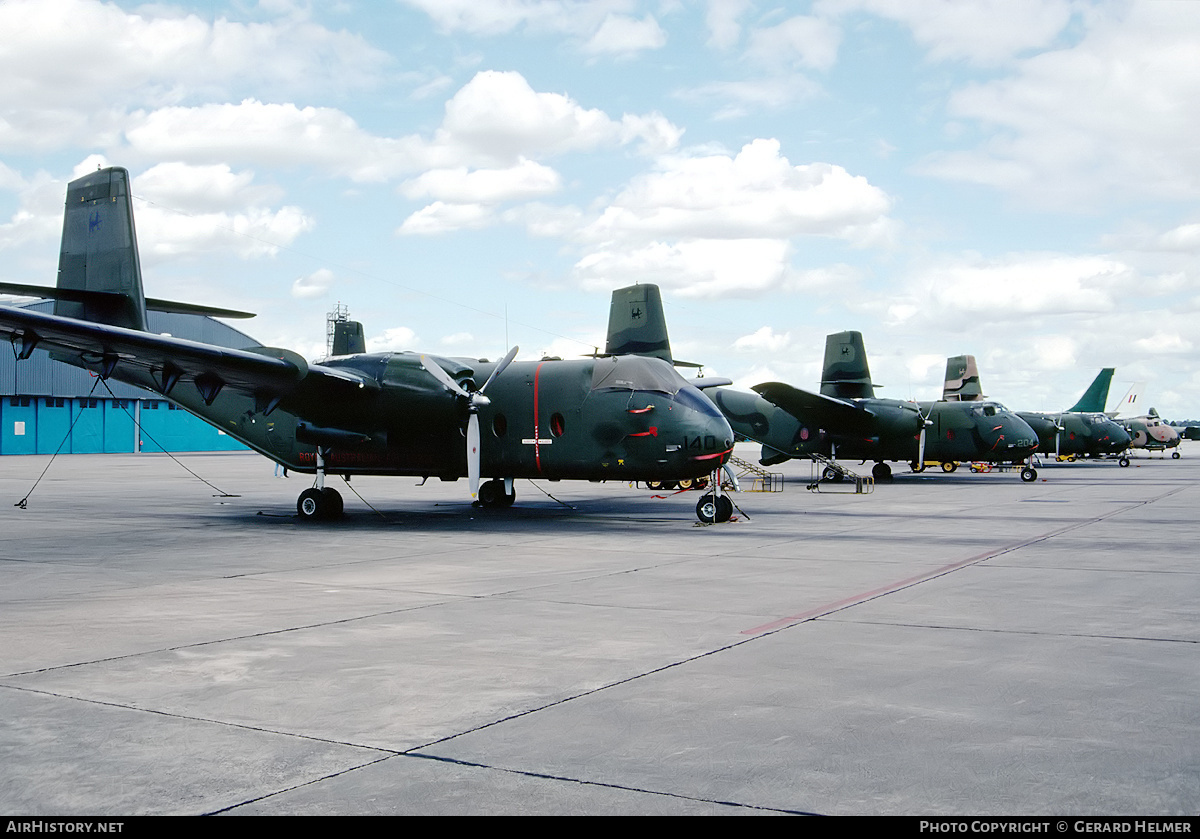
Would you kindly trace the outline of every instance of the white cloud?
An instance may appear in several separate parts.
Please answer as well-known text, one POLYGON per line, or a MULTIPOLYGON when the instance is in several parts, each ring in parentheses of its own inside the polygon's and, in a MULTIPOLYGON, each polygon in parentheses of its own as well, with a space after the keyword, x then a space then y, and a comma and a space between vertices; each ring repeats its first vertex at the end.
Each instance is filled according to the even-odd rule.
POLYGON ((595 31, 610 14, 628 11, 633 4, 630 0, 400 0, 405 4, 423 11, 442 29, 448 31, 465 31, 476 35, 495 36, 523 27, 532 32, 552 32, 581 35, 595 31))
POLYGON ((708 0, 705 19, 709 34, 708 44, 720 50, 728 50, 737 44, 741 36, 741 28, 740 19, 751 6, 749 0, 708 0))
POLYGON ((286 206, 274 211, 263 207, 251 207, 235 212, 212 212, 183 214, 151 205, 137 208, 137 225, 142 265, 169 257, 190 256, 212 252, 230 253, 244 259, 273 256, 303 233, 312 229, 315 222, 296 206, 286 206))
POLYGON ((704 83, 693 88, 677 91, 674 95, 688 102, 711 103, 721 104, 714 113, 714 119, 720 120, 740 118, 752 112, 766 108, 776 110, 813 98, 821 92, 821 86, 799 73, 773 75, 749 80, 704 83))
POLYGON ((930 58, 937 60, 963 60, 982 65, 1005 62, 1021 52, 1049 46, 1069 23, 1075 4, 1070 0, 920 0, 822 0, 816 7, 823 14, 834 15, 854 10, 861 10, 894 20, 908 27, 914 39, 928 50, 930 58))
POLYGON ((1179 332, 1159 330, 1152 335, 1134 341, 1134 346, 1138 351, 1151 355, 1174 355, 1192 352, 1194 346, 1192 342, 1182 336, 1179 332))
POLYGON ((253 186, 254 172, 247 170, 235 173, 227 164, 196 166, 175 162, 156 165, 136 177, 133 186, 135 194, 177 210, 188 211, 206 211, 248 204, 263 204, 280 200, 283 191, 275 187, 253 186))
POLYGON ((585 109, 566 95, 534 91, 522 74, 514 72, 485 71, 479 73, 447 102, 444 121, 434 140, 434 144, 462 148, 479 165, 511 165, 523 157, 536 158, 640 141, 643 153, 654 154, 676 146, 682 132, 659 114, 625 115, 618 122, 599 109, 585 109))
POLYGON ((476 229, 486 226, 496 219, 491 207, 480 204, 456 204, 437 201, 410 215, 395 232, 401 235, 434 235, 462 229, 476 229))
POLYGON ((947 108, 954 117, 980 125, 987 137, 976 149, 940 153, 927 159, 920 170, 940 177, 995 186, 1054 207, 1094 209, 1099 196, 1127 201, 1132 196, 1171 200, 1193 200, 1200 195, 1200 147, 1193 140, 1200 132, 1200 75, 1194 72, 1195 56, 1200 49, 1200 3, 1134 3, 1100 9, 1087 17, 1087 31, 1075 46, 1046 52, 1019 62, 1009 77, 965 86, 952 94, 947 108))
POLYGON ((516 165, 503 169, 481 169, 470 171, 465 167, 431 170, 402 185, 401 192, 409 198, 429 197, 444 201, 466 203, 498 203, 511 200, 526 200, 551 194, 561 189, 561 177, 551 168, 522 158, 516 165))
POLYGON ((652 242, 644 246, 603 247, 588 254, 575 265, 574 273, 586 289, 605 290, 633 282, 653 282, 681 297, 720 297, 761 292, 779 285, 785 275, 790 249, 787 240, 757 239, 693 239, 674 243, 652 242))
POLYGON ((385 330, 381 335, 369 337, 366 341, 366 349, 368 353, 412 350, 418 342, 417 334, 409 327, 396 327, 385 330))
POLYGON ((195 163, 230 160, 276 166, 315 166, 359 180, 382 180, 435 162, 416 139, 391 140, 366 133, 347 114, 335 109, 264 103, 249 98, 238 104, 212 104, 196 107, 171 107, 132 115, 124 135, 134 153, 155 159, 181 159, 195 163))
POLYGON ((962 322, 979 324, 1023 318, 1035 314, 1105 313, 1115 310, 1121 298, 1131 286, 1132 272, 1126 264, 1104 257, 1022 254, 991 262, 975 259, 949 262, 926 269, 917 286, 912 310, 918 319, 935 323, 962 322))
POLYGON ((124 134, 133 152, 153 158, 180 159, 195 163, 231 160, 279 167, 312 166, 362 182, 381 181, 423 170, 461 168, 514 169, 528 173, 531 159, 636 143, 648 155, 675 147, 682 132, 659 114, 627 115, 616 121, 598 109, 585 109, 565 95, 535 92, 518 72, 480 72, 446 103, 443 123, 431 136, 409 135, 396 138, 380 137, 364 130, 340 109, 245 100, 240 103, 209 104, 197 107, 169 107, 132 115, 124 134))
POLYGON ((280 248, 290 245, 299 235, 312 229, 315 221, 296 206, 287 206, 272 210, 268 205, 280 199, 281 191, 273 187, 255 186, 252 172, 234 172, 226 165, 195 166, 179 163, 164 163, 132 178, 132 185, 140 252, 143 263, 152 263, 169 257, 190 256, 213 251, 232 253, 243 259, 274 256, 280 248))
POLYGON ((860 176, 853 176, 840 166, 822 163, 794 166, 780 154, 778 141, 760 139, 748 144, 735 156, 672 157, 661 160, 657 171, 635 178, 584 234, 590 239, 605 241, 617 236, 657 237, 678 236, 729 239, 818 235, 857 240, 874 233, 885 218, 891 202, 885 193, 860 176))
POLYGON ((0 63, 0 148, 39 148, 114 142, 130 104, 153 107, 175 105, 188 98, 221 95, 232 88, 249 85, 283 91, 341 89, 374 84, 391 58, 357 35, 330 31, 295 14, 262 23, 235 23, 221 17, 211 23, 161 6, 144 6, 134 15, 113 4, 86 0, 10 0, 0 5, 0 32, 5 33, 0 63))
POLYGON ((469 332, 458 332, 442 337, 439 342, 442 347, 455 348, 469 347, 475 344, 476 340, 473 334, 469 332))
POLYGON ((769 289, 811 289, 828 284, 829 273, 793 271, 790 264, 794 236, 825 236, 863 244, 876 241, 891 224, 886 215, 890 203, 886 195, 863 178, 851 176, 843 168, 822 163, 794 166, 781 155, 776 140, 755 140, 733 157, 726 154, 679 155, 662 158, 652 172, 635 177, 598 217, 578 231, 576 238, 589 249, 573 268, 576 279, 589 289, 608 288, 633 281, 656 283, 683 296, 718 297, 761 293, 769 289))
POLYGON ((841 38, 840 30, 827 20, 806 16, 794 16, 775 26, 752 30, 746 55, 749 60, 765 65, 794 65, 815 70, 829 70, 836 61, 841 38))
POLYGON ((661 48, 667 43, 666 35, 652 15, 639 20, 626 16, 609 14, 594 34, 582 47, 583 51, 590 54, 610 54, 628 56, 644 50, 661 48))
POLYGON ((1190 253, 1200 253, 1200 223, 1191 223, 1178 226, 1168 231, 1157 238, 1155 245, 1163 250, 1190 253))
POLYGON ((733 347, 737 352, 758 353, 781 353, 790 347, 792 340, 792 336, 790 332, 778 334, 769 326, 763 326, 753 333, 740 337, 734 341, 733 347))
POLYGON ((314 299, 324 296, 333 284, 335 279, 334 274, 329 270, 323 268, 309 274, 298 278, 293 282, 291 292, 292 296, 301 299, 314 299))

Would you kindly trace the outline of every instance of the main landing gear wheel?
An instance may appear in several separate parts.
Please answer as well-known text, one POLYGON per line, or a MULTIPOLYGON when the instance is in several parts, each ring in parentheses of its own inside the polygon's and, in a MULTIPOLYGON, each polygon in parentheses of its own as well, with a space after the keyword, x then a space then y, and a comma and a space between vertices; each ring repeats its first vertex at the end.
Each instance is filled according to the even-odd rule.
POLYGON ((821 479, 830 482, 841 482, 844 476, 842 472, 832 466, 826 466, 822 473, 821 479))
POLYGON ((699 521, 703 523, 716 523, 727 522, 732 517, 733 509, 732 501, 726 496, 715 496, 711 492, 701 498, 696 507, 696 514, 699 521))
POLYGON ((304 491, 299 497, 297 503, 297 513, 299 518, 306 521, 327 520, 341 517, 344 509, 344 503, 340 493, 330 487, 322 489, 311 488, 304 491))
POLYGON ((872 476, 877 481, 885 481, 892 479, 892 469, 887 463, 879 462, 872 467, 872 476))
POLYGON ((515 500, 515 491, 511 494, 505 494, 504 480, 492 479, 480 485, 478 496, 481 506, 491 509, 500 509, 512 506, 515 500))
POLYGON ((1172 459, 1178 459, 1182 456, 1181 455, 1178 451, 1176 451, 1172 453, 1172 459))
POLYGON ((1020 477, 1023 482, 1032 482, 1036 480, 1037 476, 1037 472, 1032 466, 1026 466, 1021 469, 1020 477))
POLYGON ((1128 457, 1123 457, 1119 458, 1118 462, 1120 467, 1124 468, 1130 466, 1130 461, 1128 457))

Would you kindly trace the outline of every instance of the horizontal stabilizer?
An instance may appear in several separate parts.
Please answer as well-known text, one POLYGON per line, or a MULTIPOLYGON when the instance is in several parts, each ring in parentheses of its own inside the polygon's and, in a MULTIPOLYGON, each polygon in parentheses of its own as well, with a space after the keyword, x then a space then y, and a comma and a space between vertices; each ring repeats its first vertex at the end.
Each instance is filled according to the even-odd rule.
POLYGON ((805 391, 783 383, 769 382, 753 386, 752 389, 768 401, 795 417, 803 424, 828 429, 837 429, 839 433, 874 433, 877 423, 874 413, 858 405, 838 399, 805 391))
MULTIPOLYGON (((6 294, 82 303, 88 303, 120 300, 124 296, 115 292, 98 291, 7 283, 0 283, 0 294, 6 294)), ((166 313, 242 319, 255 317, 254 313, 151 298, 145 298, 145 309, 166 313)))
POLYGON ((716 377, 704 377, 700 378, 694 378, 689 381, 690 384, 701 390, 718 387, 732 386, 733 382, 732 379, 716 377))

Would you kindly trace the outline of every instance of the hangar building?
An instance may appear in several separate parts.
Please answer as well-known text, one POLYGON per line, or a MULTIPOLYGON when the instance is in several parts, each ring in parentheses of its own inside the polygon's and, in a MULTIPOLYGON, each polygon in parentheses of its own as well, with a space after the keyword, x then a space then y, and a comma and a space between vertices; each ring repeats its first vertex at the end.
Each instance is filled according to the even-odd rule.
MULTIPOLYGON (((245 450, 242 444, 163 397, 113 380, 103 381, 86 370, 51 360, 47 351, 38 349, 25 361, 18 361, 15 346, 10 353, 0 348, 0 455, 20 454, 158 452, 245 450)), ((238 349, 261 346, 258 341, 221 322, 208 317, 150 312, 147 323, 152 332, 238 349)), ((53 313, 53 300, 26 305, 30 310, 53 313)))

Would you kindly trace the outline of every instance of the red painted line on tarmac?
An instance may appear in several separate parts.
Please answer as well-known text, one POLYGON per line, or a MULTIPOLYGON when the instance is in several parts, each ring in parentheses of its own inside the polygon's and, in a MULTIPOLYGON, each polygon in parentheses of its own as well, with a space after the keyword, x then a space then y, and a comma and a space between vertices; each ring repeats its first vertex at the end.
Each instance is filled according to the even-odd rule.
POLYGON ((1183 487, 1154 498, 1112 511, 1107 514, 1078 522, 1014 543, 917 575, 835 601, 798 614, 782 618, 750 629, 742 630, 739 634, 750 635, 766 633, 794 624, 814 619, 929 580, 957 570, 1091 524, 1097 523, 1111 517, 1146 505, 1183 491, 1183 487))

